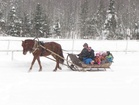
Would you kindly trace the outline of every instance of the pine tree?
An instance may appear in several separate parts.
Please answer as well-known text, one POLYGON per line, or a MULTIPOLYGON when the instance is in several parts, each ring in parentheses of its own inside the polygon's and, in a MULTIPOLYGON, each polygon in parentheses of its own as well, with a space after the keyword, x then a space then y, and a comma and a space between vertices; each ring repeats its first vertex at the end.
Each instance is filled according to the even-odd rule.
POLYGON ((134 34, 135 39, 139 40, 139 24, 137 23, 135 23, 135 31, 134 29, 135 33, 134 31, 135 36, 134 34))
POLYGON ((56 34, 58 37, 62 35, 60 35, 61 30, 60 32, 61 26, 59 20, 57 20, 55 25, 54 26, 54 30, 56 34))
POLYGON ((80 19, 80 26, 81 34, 81 38, 83 38, 87 37, 87 28, 88 14, 88 0, 86 0, 81 4, 81 8, 80 19))
POLYGON ((36 7, 36 11, 35 12, 33 21, 34 29, 36 37, 43 37, 44 35, 43 29, 44 21, 43 17, 44 13, 43 15, 43 10, 41 5, 39 2, 36 7))
POLYGON ((0 30, 1 32, 0 33, 3 33, 1 34, 5 33, 5 20, 3 18, 3 14, 1 10, 0 13, 0 30))
POLYGON ((103 32, 105 35, 106 39, 111 39, 115 38, 116 24, 116 16, 114 4, 116 2, 114 0, 110 0, 109 8, 108 9, 106 19, 104 24, 104 28, 103 32))
POLYGON ((8 32, 7 30, 8 35, 15 36, 20 36, 21 28, 22 21, 20 20, 16 14, 16 10, 14 6, 13 6, 11 11, 9 12, 8 17, 8 23, 7 21, 8 27, 8 32))
POLYGON ((31 22, 29 18, 28 14, 24 13, 24 16, 22 20, 22 36, 25 37, 30 37, 31 35, 31 22))
POLYGON ((95 27, 97 32, 97 34, 99 38, 99 39, 103 39, 102 32, 103 27, 102 24, 104 24, 106 17, 106 13, 104 3, 104 1, 102 0, 99 1, 98 9, 95 15, 94 16, 95 21, 96 23, 95 27))
POLYGON ((31 34, 36 36, 34 37, 48 37, 50 33, 50 21, 47 15, 45 14, 41 4, 39 2, 36 7, 36 8, 32 22, 33 26, 32 27, 33 33, 31 34))
POLYGON ((2 11, 0 9, 0 19, 2 19, 3 15, 2 11))
POLYGON ((91 38, 96 39, 96 32, 97 34, 96 30, 97 32, 96 27, 96 20, 93 16, 93 18, 89 17, 91 18, 88 18, 86 25, 87 29, 86 32, 87 38, 91 38))
POLYGON ((44 37, 49 37, 51 33, 50 30, 51 30, 50 27, 50 20, 47 15, 44 15, 43 20, 44 21, 43 24, 43 29, 44 37))
POLYGON ((4 35, 6 27, 5 26, 6 23, 4 19, 0 19, 0 30, 4 35))

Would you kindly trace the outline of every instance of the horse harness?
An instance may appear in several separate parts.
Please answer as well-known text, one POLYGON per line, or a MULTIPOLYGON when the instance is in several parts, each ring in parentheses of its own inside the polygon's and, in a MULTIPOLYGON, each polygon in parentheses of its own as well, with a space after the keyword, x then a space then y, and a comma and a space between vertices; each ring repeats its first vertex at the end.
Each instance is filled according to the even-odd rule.
POLYGON ((33 40, 35 41, 34 44, 33 49, 32 47, 32 52, 33 54, 38 50, 40 49, 40 46, 42 51, 41 54, 42 57, 45 50, 44 47, 45 49, 44 44, 44 42, 40 41, 33 40), (43 46, 43 47, 42 48, 42 46, 43 46))
MULTIPOLYGON (((32 53, 34 53, 38 50, 40 49, 40 46, 42 51, 40 56, 43 56, 43 54, 46 50, 47 51, 52 54, 52 55, 57 56, 62 59, 64 59, 64 58, 52 51, 51 50, 44 47, 44 42, 40 41, 36 41, 36 39, 34 44, 32 53)), ((47 43, 49 43, 48 41, 47 43)))

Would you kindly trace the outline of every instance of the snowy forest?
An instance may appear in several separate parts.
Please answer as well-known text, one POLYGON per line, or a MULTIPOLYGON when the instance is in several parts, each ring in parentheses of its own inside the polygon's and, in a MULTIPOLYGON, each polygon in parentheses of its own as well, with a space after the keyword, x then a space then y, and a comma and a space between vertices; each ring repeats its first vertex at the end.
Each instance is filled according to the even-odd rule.
POLYGON ((0 36, 4 36, 27 37, 42 37, 46 38, 50 37, 57 38, 75 38, 79 39, 110 40, 124 40, 128 39, 133 40, 138 40, 139 38, 139 0, 0 0, 0 36))

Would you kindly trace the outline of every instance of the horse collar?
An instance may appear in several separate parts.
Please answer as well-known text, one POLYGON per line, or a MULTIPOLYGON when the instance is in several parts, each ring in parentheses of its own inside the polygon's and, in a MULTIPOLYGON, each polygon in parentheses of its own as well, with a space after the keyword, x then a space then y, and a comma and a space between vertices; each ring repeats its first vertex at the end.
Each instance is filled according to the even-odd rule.
POLYGON ((34 41, 34 45, 32 49, 32 53, 33 53, 38 49, 39 45, 37 41, 35 39, 34 41))

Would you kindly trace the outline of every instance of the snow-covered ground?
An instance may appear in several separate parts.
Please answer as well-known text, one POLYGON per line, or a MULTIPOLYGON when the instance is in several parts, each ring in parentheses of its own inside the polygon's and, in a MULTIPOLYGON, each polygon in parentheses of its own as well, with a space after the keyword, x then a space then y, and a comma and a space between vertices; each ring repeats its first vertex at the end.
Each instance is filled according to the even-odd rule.
MULTIPOLYGON (((14 52, 13 57, 13 61, 11 58, 13 53, 9 52, 0 52, 0 105, 128 105, 139 105, 139 99, 138 101, 139 93, 139 67, 138 63, 139 59, 139 42, 135 41, 114 41, 108 42, 110 41, 75 40, 74 41, 68 40, 59 40, 56 42, 60 43, 65 50, 70 50, 74 49, 81 50, 82 48, 82 44, 86 42, 90 44, 96 50, 102 49, 100 51, 107 50, 105 49, 116 51, 118 52, 113 52, 114 58, 114 62, 111 67, 111 68, 106 71, 94 72, 76 72, 72 71, 64 65, 61 65, 62 69, 57 72, 53 72, 54 67, 56 63, 43 57, 41 59, 43 70, 42 72, 38 72, 39 67, 36 61, 33 67, 32 72, 28 73, 29 68, 32 60, 32 55, 28 53, 27 55, 23 55, 22 52, 14 52), (131 51, 133 52, 119 52, 120 51, 131 51), (74 46, 72 45, 74 42, 74 46)), ((0 41, 0 50, 22 50, 21 43, 23 39, 19 38, 1 37, 0 40, 4 41, 0 41), (15 40, 9 42, 4 40, 8 40, 15 40)), ((67 55, 65 51, 64 52, 65 59, 67 55)), ((48 39, 52 41, 54 39, 48 39)))

